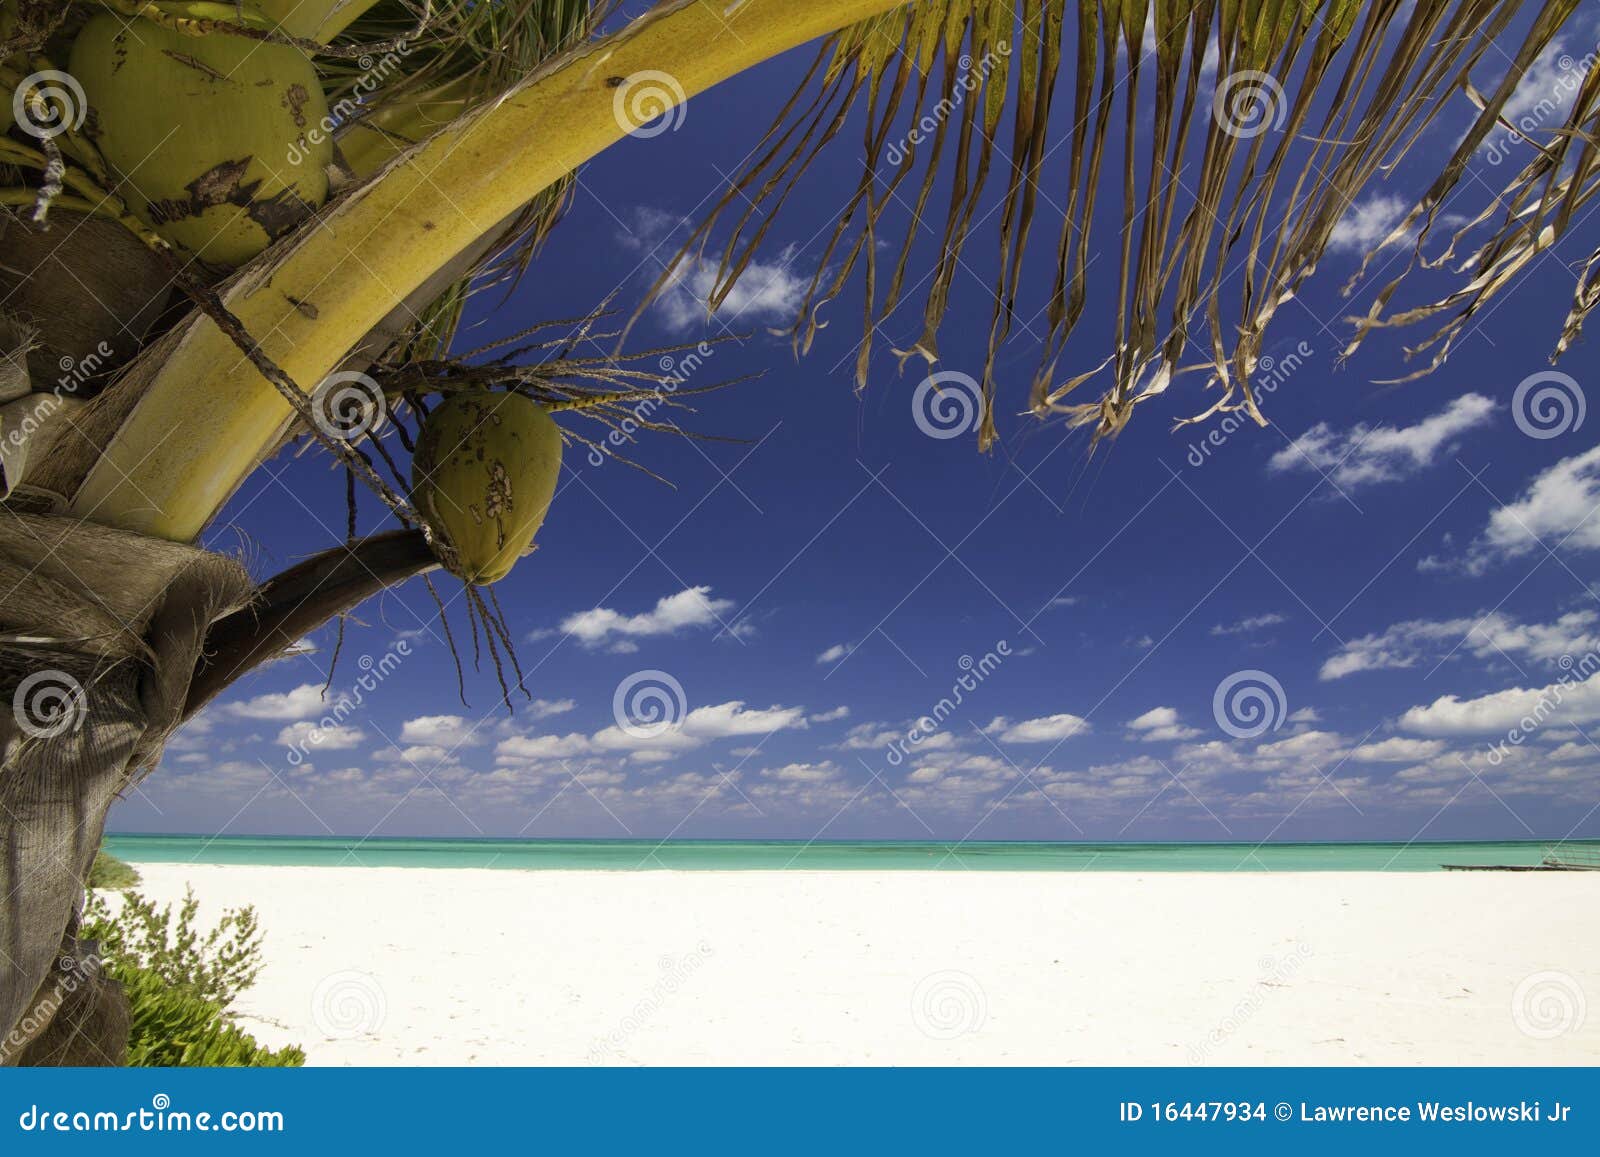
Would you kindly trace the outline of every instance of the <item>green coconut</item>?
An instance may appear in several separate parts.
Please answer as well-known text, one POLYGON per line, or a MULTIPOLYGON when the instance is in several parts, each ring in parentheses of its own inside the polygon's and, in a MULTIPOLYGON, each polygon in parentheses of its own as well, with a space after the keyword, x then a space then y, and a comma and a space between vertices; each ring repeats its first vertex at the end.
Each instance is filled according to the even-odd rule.
MULTIPOLYGON (((327 199, 332 146, 326 101, 311 59, 298 48, 219 33, 191 37, 145 20, 104 13, 90 18, 73 43, 68 69, 83 87, 91 111, 85 129, 122 180, 125 199, 167 240, 215 266, 232 267, 244 263, 299 224, 327 199)), ((175 14, 270 27, 250 6, 230 3, 160 4, 175 14)))
POLYGON ((412 464, 412 501, 422 515, 455 552, 455 569, 463 579, 476 584, 494 583, 505 576, 530 546, 549 509, 559 473, 562 443, 558 426, 544 409, 520 394, 475 389, 454 394, 442 401, 423 422, 412 464))

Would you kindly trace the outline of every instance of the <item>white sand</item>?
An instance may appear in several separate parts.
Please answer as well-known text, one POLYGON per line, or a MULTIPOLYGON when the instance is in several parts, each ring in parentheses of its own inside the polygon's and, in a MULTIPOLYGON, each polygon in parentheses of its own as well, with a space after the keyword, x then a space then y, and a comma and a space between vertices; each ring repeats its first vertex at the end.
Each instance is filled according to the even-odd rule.
POLYGON ((600 872, 139 865, 148 895, 173 900, 192 882, 204 913, 253 902, 266 932, 266 971, 241 1003, 249 1025, 266 1044, 300 1043, 312 1064, 1562 1064, 1600 1061, 1600 874, 1121 874, 783 872, 600 872))

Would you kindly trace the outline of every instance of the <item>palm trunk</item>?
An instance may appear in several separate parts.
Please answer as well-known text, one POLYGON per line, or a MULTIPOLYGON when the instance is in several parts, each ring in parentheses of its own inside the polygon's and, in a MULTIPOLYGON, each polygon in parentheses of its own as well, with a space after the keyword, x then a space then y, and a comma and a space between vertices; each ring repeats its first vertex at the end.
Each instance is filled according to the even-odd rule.
POLYGON ((0 1056, 15 1064, 27 1042, 41 1033, 57 1011, 62 956, 76 956, 75 924, 83 889, 112 801, 143 771, 153 766, 183 710, 192 673, 211 621, 245 603, 253 588, 237 562, 204 552, 71 520, 5 510, 0 516, 0 691, 7 710, 0 711, 0 1027, 0 1056))
POLYGON ((88 875, 112 802, 158 761, 167 736, 206 700, 316 626, 381 589, 437 565, 418 532, 389 533, 313 557, 257 588, 236 561, 203 551, 66 519, 0 510, 0 698, 0 790, 0 1063, 117 1063, 115 1042, 126 1027, 117 987, 99 975, 93 947, 77 941, 77 920, 88 875))

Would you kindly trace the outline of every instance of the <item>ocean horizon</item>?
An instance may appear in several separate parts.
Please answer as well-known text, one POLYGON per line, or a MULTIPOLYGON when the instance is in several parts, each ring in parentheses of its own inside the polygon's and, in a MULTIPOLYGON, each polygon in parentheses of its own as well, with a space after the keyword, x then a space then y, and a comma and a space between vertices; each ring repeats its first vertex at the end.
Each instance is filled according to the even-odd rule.
POLYGON ((473 868, 512 870, 681 870, 726 871, 770 870, 1227 872, 1232 871, 1442 871, 1448 866, 1538 866, 1548 848, 1579 849, 1600 857, 1600 840, 1349 842, 1121 842, 786 840, 517 839, 437 837, 236 836, 109 834, 104 842, 106 852, 128 862, 271 866, 473 868))

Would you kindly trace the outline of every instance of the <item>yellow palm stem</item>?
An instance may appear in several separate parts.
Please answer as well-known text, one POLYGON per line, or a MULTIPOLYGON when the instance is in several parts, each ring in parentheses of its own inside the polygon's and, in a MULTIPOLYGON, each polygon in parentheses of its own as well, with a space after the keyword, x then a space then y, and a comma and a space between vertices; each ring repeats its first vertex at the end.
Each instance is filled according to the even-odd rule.
MULTIPOLYGON (((903 0, 744 0, 681 0, 562 59, 452 123, 342 202, 280 250, 270 251, 228 285, 223 300, 270 356, 302 389, 313 389, 369 330, 431 275, 532 197, 625 135, 627 97, 633 85, 650 83, 691 96, 800 44, 899 5, 903 0)), ((291 407, 209 319, 192 320, 71 502, 80 516, 181 542, 195 537, 257 464, 291 419, 291 407)))

